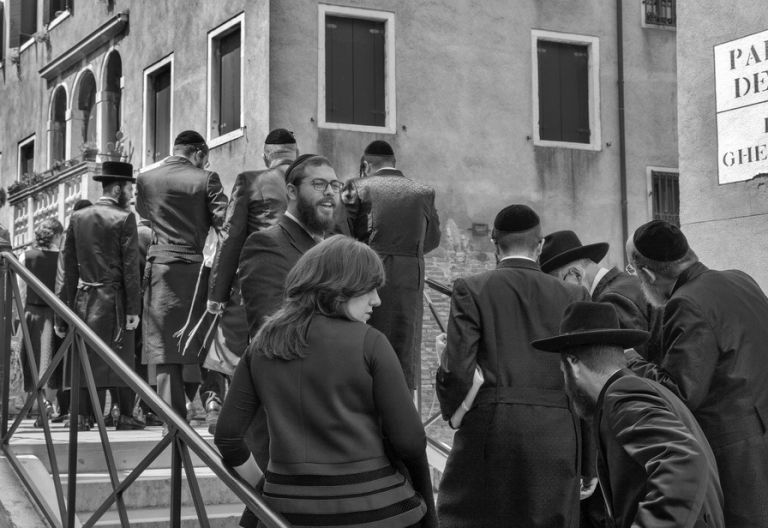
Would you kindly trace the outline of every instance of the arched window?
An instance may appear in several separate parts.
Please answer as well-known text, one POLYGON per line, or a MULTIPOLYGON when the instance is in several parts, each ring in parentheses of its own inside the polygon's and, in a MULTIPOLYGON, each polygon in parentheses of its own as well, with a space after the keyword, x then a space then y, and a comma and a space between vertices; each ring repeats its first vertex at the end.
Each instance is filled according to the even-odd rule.
POLYGON ((81 76, 75 91, 72 114, 72 145, 76 153, 79 149, 85 154, 91 151, 98 151, 97 125, 96 118, 96 83, 92 72, 86 71, 81 76))
POLYGON ((58 161, 62 161, 66 159, 66 118, 67 102, 66 91, 63 86, 59 86, 54 92, 52 97, 50 121, 50 150, 49 161, 51 165, 58 161))
POLYGON ((103 103, 102 110, 103 120, 102 124, 103 152, 110 154, 115 153, 117 140, 118 140, 117 134, 121 127, 121 94, 122 62, 118 51, 114 51, 107 57, 104 78, 104 82, 102 102, 103 103))

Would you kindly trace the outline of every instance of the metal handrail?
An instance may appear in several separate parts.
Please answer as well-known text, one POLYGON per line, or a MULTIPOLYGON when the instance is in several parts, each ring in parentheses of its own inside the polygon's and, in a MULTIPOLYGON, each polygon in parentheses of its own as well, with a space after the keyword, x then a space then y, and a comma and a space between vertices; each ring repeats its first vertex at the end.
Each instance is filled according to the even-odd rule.
MULTIPOLYGON (((92 403, 98 401, 85 350, 85 344, 104 361, 168 426, 169 432, 123 482, 116 482, 116 476, 101 413, 96 413, 102 442, 109 465, 114 491, 83 526, 91 526, 117 500, 122 526, 127 526, 122 504, 122 494, 169 444, 173 445, 171 480, 172 489, 171 512, 171 526, 180 526, 181 463, 183 459, 199 516, 204 511, 187 448, 191 449, 243 502, 269 528, 290 528, 290 524, 278 513, 272 510, 250 486, 224 464, 219 454, 205 441, 142 379, 89 327, 9 252, 1 252, 0 258, 0 350, 5 350, 3 358, 1 443, 0 447, 24 482, 52 526, 74 527, 77 448, 77 420, 70 421, 69 478, 69 495, 65 509, 61 495, 58 499, 61 513, 61 523, 52 515, 43 498, 35 495, 24 470, 9 445, 9 441, 23 417, 31 408, 33 400, 29 398, 10 431, 8 430, 9 406, 10 347, 12 321, 11 304, 15 296, 18 310, 21 306, 14 274, 20 276, 26 283, 69 327, 67 337, 44 374, 39 379, 33 356, 30 367, 37 382, 35 390, 38 402, 42 409, 41 389, 69 347, 72 355, 72 409, 76 408, 80 384, 78 363, 82 358, 92 403)), ((43 424, 52 468, 56 466, 49 426, 44 419, 43 424)), ((31 357, 31 348, 24 318, 20 317, 27 348, 31 357)), ((62 489, 57 471, 53 475, 60 495, 62 489)))

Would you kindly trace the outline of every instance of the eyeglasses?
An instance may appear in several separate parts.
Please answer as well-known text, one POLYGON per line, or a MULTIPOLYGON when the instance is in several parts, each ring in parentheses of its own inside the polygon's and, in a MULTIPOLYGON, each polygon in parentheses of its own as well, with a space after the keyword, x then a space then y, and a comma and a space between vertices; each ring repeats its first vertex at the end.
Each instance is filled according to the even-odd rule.
POLYGON ((625 266, 625 272, 630 275, 635 276, 637 275, 637 271, 631 263, 625 266))
POLYGON ((313 189, 319 192, 325 192, 329 185, 334 193, 338 193, 343 189, 343 184, 341 181, 337 180, 328 181, 320 178, 315 178, 317 179, 312 179, 309 183, 312 185, 313 189))

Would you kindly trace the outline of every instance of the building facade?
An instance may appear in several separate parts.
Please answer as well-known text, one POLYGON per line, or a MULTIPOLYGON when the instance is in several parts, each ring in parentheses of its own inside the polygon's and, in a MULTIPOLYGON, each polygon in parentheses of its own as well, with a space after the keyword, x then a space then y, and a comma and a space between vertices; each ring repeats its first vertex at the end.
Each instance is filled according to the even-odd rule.
POLYGON ((510 202, 528 203, 541 213, 545 230, 574 229, 585 242, 610 241, 609 261, 622 263, 624 234, 663 210, 668 201, 675 209, 674 183, 661 187, 659 177, 677 180, 676 32, 673 0, 584 1, 576 8, 567 0, 413 2, 406 0, 351 0, 327 2, 300 0, 262 0, 145 2, 136 0, 5 0, 2 4, 3 49, 0 94, 0 182, 12 191, 5 217, 18 247, 29 242, 34 225, 50 214, 65 219, 75 199, 99 194, 88 177, 105 159, 127 159, 143 171, 169 154, 173 136, 182 129, 201 130, 211 143, 211 163, 229 190, 238 171, 262 167, 261 146, 268 129, 281 126, 295 131, 301 152, 319 152, 330 158, 342 179, 357 175, 361 150, 375 138, 391 142, 403 172, 436 188, 445 241, 437 255, 441 267, 460 269, 464 258, 489 259, 488 227, 496 211, 510 202))

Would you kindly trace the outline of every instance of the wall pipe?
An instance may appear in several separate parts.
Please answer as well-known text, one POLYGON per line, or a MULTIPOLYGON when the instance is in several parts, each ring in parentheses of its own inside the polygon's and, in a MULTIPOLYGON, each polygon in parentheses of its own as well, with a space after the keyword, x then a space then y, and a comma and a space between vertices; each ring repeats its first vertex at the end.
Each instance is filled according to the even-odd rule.
MULTIPOLYGON (((627 187, 627 170, 625 140, 626 142, 625 118, 624 85, 623 21, 622 4, 623 0, 616 0, 617 34, 618 101, 619 135, 620 179, 621 220, 622 234, 622 248, 628 238, 628 210, 627 187)), ((622 260, 626 266, 626 256, 625 251, 621 250, 622 260)))

